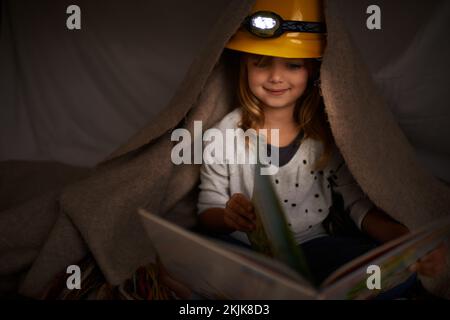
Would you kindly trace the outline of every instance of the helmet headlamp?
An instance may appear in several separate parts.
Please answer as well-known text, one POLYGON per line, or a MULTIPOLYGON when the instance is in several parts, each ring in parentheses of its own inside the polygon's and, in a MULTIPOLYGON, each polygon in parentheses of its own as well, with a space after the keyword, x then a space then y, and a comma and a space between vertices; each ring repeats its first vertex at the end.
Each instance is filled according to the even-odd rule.
POLYGON ((303 21, 285 20, 276 13, 269 11, 258 11, 247 17, 242 25, 252 34, 262 38, 275 38, 280 36, 285 32, 321 33, 326 33, 326 28, 324 23, 303 21))

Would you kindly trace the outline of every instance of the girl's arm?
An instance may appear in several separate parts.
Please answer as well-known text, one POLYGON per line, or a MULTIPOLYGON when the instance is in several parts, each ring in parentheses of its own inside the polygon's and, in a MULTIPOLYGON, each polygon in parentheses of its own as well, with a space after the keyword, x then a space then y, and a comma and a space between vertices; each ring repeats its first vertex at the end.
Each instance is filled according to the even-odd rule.
POLYGON ((409 229, 407 227, 396 221, 388 215, 379 209, 374 206, 365 216, 361 223, 361 227, 364 232, 376 240, 382 243, 387 242, 394 239, 406 234, 409 233, 409 229))

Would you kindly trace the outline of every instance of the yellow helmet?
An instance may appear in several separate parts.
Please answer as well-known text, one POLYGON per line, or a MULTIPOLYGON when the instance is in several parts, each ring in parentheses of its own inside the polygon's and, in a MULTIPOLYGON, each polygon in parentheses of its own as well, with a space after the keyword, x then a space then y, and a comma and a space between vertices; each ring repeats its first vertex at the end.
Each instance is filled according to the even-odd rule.
POLYGON ((326 33, 324 21, 322 0, 257 0, 250 15, 246 18, 241 27, 231 39, 226 46, 226 48, 251 53, 263 55, 287 58, 317 58, 322 57, 326 42, 326 33))

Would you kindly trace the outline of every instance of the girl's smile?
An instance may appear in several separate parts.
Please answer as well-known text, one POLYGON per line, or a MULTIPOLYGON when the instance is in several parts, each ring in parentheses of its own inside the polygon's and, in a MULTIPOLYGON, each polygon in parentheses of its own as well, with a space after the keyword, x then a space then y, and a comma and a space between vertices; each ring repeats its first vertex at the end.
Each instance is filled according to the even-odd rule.
POLYGON ((288 91, 289 89, 290 88, 286 89, 272 89, 266 88, 264 87, 265 90, 270 94, 276 96, 282 95, 288 91))

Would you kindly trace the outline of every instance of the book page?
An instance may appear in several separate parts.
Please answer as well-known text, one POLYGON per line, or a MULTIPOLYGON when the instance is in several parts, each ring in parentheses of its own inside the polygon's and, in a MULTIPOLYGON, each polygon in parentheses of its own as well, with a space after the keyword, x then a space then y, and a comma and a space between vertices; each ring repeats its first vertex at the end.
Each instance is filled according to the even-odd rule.
POLYGON ((322 285, 322 297, 336 299, 368 299, 390 289, 403 282, 413 274, 408 270, 411 265, 450 237, 450 218, 445 218, 421 229, 413 233, 392 241, 378 248, 373 250, 342 267, 332 274, 322 285), (368 277, 367 268, 370 265, 375 265, 380 267, 381 271, 381 290, 368 290, 366 281, 368 277))
POLYGON ((263 253, 267 254, 284 263, 301 274, 303 278, 308 279, 312 285, 314 282, 306 260, 301 250, 295 241, 292 233, 287 224, 285 215, 269 176, 260 174, 261 165, 257 164, 255 167, 255 173, 253 194, 252 201, 255 208, 255 213, 257 216, 257 228, 254 232, 249 234, 249 240, 255 249, 263 253))
POLYGON ((274 260, 263 256, 250 250, 241 250, 237 248, 230 249, 227 245, 209 240, 139 208, 139 213, 148 236, 156 249, 163 264, 172 278, 186 286, 199 295, 208 299, 312 299, 316 297, 317 291, 299 277, 294 281, 284 265, 274 260))

